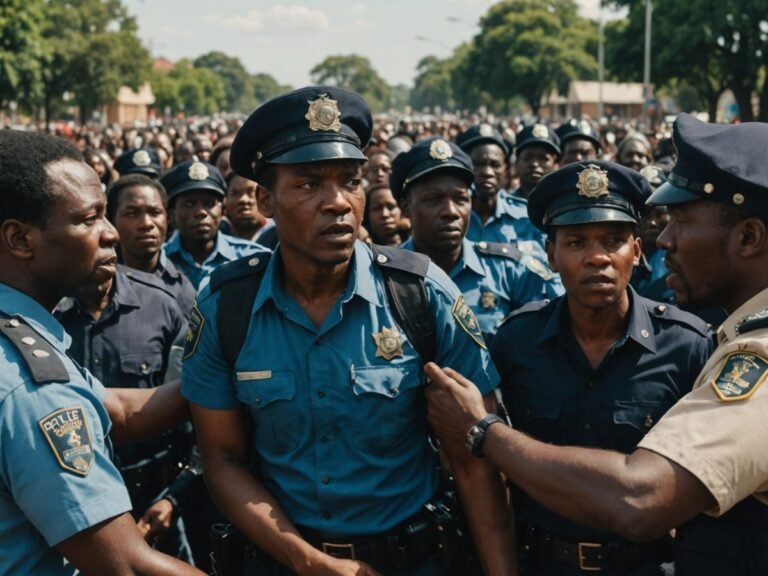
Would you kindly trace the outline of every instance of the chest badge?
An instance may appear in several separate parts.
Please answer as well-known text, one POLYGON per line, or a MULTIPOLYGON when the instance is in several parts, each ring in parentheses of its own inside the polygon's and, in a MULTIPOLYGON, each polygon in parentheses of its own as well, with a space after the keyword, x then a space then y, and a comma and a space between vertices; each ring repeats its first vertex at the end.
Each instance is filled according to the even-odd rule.
POLYGON ((56 410, 38 422, 61 468, 77 475, 86 476, 90 469, 93 458, 92 440, 87 420, 83 408, 78 406, 56 410))
POLYGON ((396 330, 384 327, 380 332, 371 334, 376 344, 376 357, 382 357, 389 361, 396 357, 403 357, 404 355, 401 336, 396 330))
POLYGON ((492 292, 483 292, 481 295, 480 304, 483 309, 491 309, 496 307, 496 295, 492 292))
POLYGON ((723 362, 717 376, 712 382, 713 389, 722 401, 729 401, 744 400, 750 397, 765 379, 768 374, 768 360, 749 352, 736 352, 728 355, 723 362))

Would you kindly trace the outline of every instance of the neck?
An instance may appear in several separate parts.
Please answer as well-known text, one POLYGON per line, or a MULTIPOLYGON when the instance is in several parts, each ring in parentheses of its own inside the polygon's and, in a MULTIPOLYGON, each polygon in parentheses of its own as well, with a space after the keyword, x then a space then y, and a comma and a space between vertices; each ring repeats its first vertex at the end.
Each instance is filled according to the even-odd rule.
POLYGON ((263 226, 263 222, 257 220, 246 224, 238 224, 231 220, 230 219, 231 232, 236 237, 248 240, 252 240, 255 235, 263 226))
POLYGON ((8 264, 8 262, 0 261, 0 283, 4 284, 22 293, 36 301, 47 310, 51 313, 57 304, 65 295, 61 293, 60 287, 56 285, 48 286, 43 286, 23 267, 14 267, 8 264))
POLYGON ((212 239, 199 241, 191 241, 181 236, 181 244, 185 250, 190 253, 195 261, 199 263, 203 263, 213 250, 216 243, 217 236, 214 236, 212 239))
POLYGON ((97 321, 110 303, 112 293, 111 289, 113 285, 113 280, 106 283, 95 288, 86 294, 78 296, 78 301, 81 307, 91 315, 97 321))
POLYGON ((148 258, 140 258, 127 254, 124 251, 121 255, 122 259, 122 263, 131 268, 150 273, 154 272, 158 266, 160 258, 160 251, 158 251, 148 258))
POLYGON ((567 299, 567 303, 570 317, 570 323, 573 334, 583 347, 585 342, 592 343, 608 343, 612 345, 625 334, 630 304, 629 297, 626 289, 622 297, 612 306, 597 310, 592 309, 581 306, 572 299, 567 299))
POLYGON ((449 274, 460 258, 462 253, 463 242, 452 248, 441 251, 438 251, 427 248, 422 249, 414 238, 414 247, 416 251, 426 255, 447 274, 449 274))
POLYGON ((472 201, 472 209, 480 218, 483 223, 485 222, 495 214, 497 203, 497 199, 498 193, 490 196, 473 196, 472 201))

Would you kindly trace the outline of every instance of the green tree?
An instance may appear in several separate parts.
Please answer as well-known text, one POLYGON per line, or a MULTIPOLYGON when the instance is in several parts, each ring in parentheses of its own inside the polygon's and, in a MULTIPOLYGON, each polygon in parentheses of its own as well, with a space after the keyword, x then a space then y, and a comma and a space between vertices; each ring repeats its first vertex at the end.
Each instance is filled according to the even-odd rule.
POLYGON ((155 106, 162 112, 169 111, 173 114, 181 112, 187 115, 209 115, 220 111, 226 107, 225 81, 210 69, 194 67, 191 61, 185 59, 177 62, 174 68, 167 72, 155 71, 152 76, 152 85, 156 100, 155 106))
POLYGON ((411 104, 415 109, 432 108, 439 106, 445 109, 452 109, 455 105, 453 94, 452 74, 453 64, 451 58, 441 59, 431 55, 421 59, 417 65, 417 75, 414 81, 414 85, 411 95, 411 104))
POLYGON ((390 105, 390 86, 380 77, 367 58, 357 55, 337 55, 327 57, 310 71, 312 81, 318 84, 329 84, 350 90, 361 94, 367 101, 374 111, 382 111, 390 105))
POLYGON ((46 56, 42 30, 44 17, 42 0, 6 0, 0 4, 0 107, 12 101, 17 101, 30 111, 41 100, 43 93, 43 68, 46 56))
POLYGON ((595 54, 597 30, 594 23, 579 16, 575 0, 505 0, 492 6, 480 22, 480 31, 473 40, 465 62, 461 68, 467 76, 463 78, 465 84, 483 86, 494 100, 506 101, 517 95, 524 97, 533 112, 537 116, 542 98, 556 86, 564 89, 572 78, 590 79, 595 77, 597 69, 595 54))
POLYGON ((256 104, 260 104, 278 95, 291 90, 292 87, 285 85, 280 85, 275 78, 269 74, 263 73, 257 73, 251 77, 251 84, 256 104))
POLYGON ((240 60, 236 57, 230 56, 219 51, 212 51, 195 59, 193 63, 196 68, 206 68, 216 73, 223 81, 224 85, 226 110, 232 112, 238 111, 243 112, 249 112, 255 108, 258 102, 255 93, 251 77, 240 60))

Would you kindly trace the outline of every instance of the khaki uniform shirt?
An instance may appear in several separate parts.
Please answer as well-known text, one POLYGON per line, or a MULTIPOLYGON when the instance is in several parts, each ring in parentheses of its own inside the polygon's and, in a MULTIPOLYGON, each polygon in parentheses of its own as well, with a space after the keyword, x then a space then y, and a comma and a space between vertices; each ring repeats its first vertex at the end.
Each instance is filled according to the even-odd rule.
POLYGON ((657 453, 685 468, 702 482, 717 501, 717 506, 708 513, 719 517, 740 501, 751 495, 768 506, 768 384, 763 383, 768 376, 768 326, 740 333, 745 321, 768 314, 768 288, 749 300, 727 318, 717 333, 719 345, 704 367, 691 392, 681 399, 642 440, 637 446, 657 453))

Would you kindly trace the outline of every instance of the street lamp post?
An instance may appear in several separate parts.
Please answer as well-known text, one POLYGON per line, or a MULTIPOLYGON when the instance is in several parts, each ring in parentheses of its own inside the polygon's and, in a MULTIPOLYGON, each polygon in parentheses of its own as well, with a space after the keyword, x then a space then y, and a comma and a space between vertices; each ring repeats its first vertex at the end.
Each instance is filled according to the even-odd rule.
POLYGON ((644 68, 643 80, 644 106, 644 117, 649 127, 650 125, 649 105, 651 94, 650 78, 652 25, 652 10, 653 12, 652 0, 645 0, 646 13, 645 26, 644 68))
POLYGON ((597 120, 600 121, 604 115, 604 96, 603 92, 604 74, 604 30, 603 5, 602 0, 599 0, 599 33, 598 56, 598 105, 597 120))

